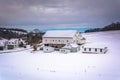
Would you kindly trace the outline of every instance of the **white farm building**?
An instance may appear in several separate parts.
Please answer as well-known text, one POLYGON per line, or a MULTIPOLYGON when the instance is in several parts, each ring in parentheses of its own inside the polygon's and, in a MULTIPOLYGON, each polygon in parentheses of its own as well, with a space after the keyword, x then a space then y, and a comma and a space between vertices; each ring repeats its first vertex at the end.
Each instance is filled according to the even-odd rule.
POLYGON ((51 31, 47 31, 43 36, 43 44, 46 46, 50 46, 56 48, 60 48, 64 47, 67 43, 72 43, 73 42, 77 44, 81 44, 82 41, 81 41, 83 37, 82 36, 79 31, 75 30, 49 30, 51 31))
POLYGON ((10 39, 8 42, 8 46, 7 44, 8 48, 9 49, 13 49, 18 47, 19 45, 19 39, 15 38, 10 39))
POLYGON ((67 43, 65 46, 60 49, 60 53, 65 53, 74 52, 78 52, 80 49, 79 45, 78 45, 75 43, 67 43))
POLYGON ((101 44, 97 44, 99 43, 95 44, 94 43, 92 44, 93 43, 89 44, 90 43, 83 45, 81 49, 83 53, 106 53, 107 51, 107 47, 106 47, 101 44))

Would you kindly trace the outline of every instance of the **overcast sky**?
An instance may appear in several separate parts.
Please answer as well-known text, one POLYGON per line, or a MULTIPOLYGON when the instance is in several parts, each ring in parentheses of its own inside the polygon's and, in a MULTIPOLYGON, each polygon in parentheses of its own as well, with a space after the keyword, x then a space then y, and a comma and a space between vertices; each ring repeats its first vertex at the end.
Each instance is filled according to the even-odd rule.
MULTIPOLYGON (((39 29, 40 28, 44 29, 42 28, 65 27, 102 27, 113 22, 120 21, 120 0, 0 0, 0 24, 8 24, 31 25, 35 24, 39 26, 39 29)), ((32 27, 32 26, 30 27, 20 27, 23 28, 28 29, 38 28, 38 27, 32 27)))

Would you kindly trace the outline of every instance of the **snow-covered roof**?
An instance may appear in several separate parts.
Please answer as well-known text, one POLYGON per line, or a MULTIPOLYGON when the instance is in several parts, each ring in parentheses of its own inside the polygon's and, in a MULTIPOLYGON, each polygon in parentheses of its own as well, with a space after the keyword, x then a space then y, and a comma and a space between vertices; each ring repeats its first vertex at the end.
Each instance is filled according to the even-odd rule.
POLYGON ((105 48, 106 46, 104 44, 98 43, 87 43, 83 45, 85 48, 105 48))
POLYGON ((51 31, 47 31, 43 36, 44 37, 72 37, 76 34, 77 30, 49 30, 51 31))
POLYGON ((68 43, 62 48, 75 48, 79 46, 75 43, 68 43))
POLYGON ((13 38, 8 41, 10 42, 14 42, 20 40, 16 38, 13 38))
POLYGON ((73 47, 77 47, 79 46, 75 43, 71 43, 69 44, 73 47))

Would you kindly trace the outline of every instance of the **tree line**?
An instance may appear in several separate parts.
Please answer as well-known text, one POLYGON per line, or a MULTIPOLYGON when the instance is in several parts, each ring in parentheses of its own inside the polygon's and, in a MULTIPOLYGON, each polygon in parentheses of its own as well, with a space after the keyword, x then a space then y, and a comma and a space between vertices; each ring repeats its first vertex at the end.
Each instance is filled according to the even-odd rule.
POLYGON ((86 33, 89 32, 93 32, 106 31, 116 30, 120 30, 120 22, 115 22, 117 23, 113 23, 102 28, 99 28, 89 29, 85 31, 86 33))
POLYGON ((17 31, 26 32, 27 34, 27 31, 23 29, 13 28, 0 28, 0 30, 2 30, 6 31, 4 30, 9 31, 17 31))
POLYGON ((0 28, 0 37, 7 39, 13 38, 17 38, 26 37, 26 36, 27 32, 27 31, 23 29, 11 28, 0 28), (22 32, 26 33, 26 34, 21 34, 18 32, 22 32))

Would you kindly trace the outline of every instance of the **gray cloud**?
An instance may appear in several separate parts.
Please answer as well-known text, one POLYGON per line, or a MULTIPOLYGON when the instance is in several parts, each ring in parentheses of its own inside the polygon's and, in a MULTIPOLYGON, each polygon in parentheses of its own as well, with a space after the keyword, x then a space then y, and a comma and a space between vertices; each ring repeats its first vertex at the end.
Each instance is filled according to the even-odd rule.
POLYGON ((116 21, 120 21, 120 0, 83 0, 0 0, 0 24, 38 24, 43 26, 46 25, 46 27, 50 27, 54 26, 58 27, 63 26, 63 27, 73 25, 70 27, 74 27, 76 25, 80 26, 84 26, 99 27, 110 23, 116 21))

